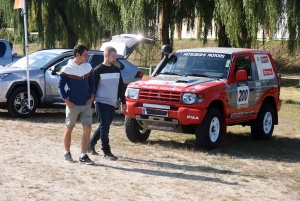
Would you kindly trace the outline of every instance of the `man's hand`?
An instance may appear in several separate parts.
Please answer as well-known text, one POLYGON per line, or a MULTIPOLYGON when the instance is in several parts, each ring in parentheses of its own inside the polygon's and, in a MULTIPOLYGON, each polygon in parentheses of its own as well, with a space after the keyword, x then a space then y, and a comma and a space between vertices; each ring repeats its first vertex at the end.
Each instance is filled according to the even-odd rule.
POLYGON ((64 99, 66 104, 69 108, 73 108, 74 107, 74 103, 72 102, 67 98, 65 99, 64 99))
POLYGON ((125 104, 121 104, 121 107, 122 111, 126 111, 127 107, 127 105, 125 104))
POLYGON ((94 100, 94 95, 91 95, 87 102, 85 103, 88 104, 92 105, 92 104, 94 100))

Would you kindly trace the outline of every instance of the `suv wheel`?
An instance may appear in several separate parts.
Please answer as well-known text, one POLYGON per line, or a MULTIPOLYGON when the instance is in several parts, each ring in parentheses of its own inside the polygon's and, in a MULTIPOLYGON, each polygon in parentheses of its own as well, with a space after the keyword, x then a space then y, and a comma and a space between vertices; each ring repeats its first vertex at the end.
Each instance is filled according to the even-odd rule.
POLYGON ((151 130, 147 130, 142 128, 135 119, 130 118, 129 116, 125 116, 125 132, 127 137, 130 141, 135 143, 138 142, 142 142, 146 141, 149 137, 151 130))
POLYGON ((251 127, 251 132, 253 139, 258 139, 267 140, 271 138, 273 132, 274 126, 274 111, 273 107, 269 104, 267 103, 263 103, 265 104, 262 104, 261 108, 258 114, 256 119, 252 122, 251 127))
POLYGON ((121 99, 118 99, 118 100, 115 107, 115 114, 117 115, 121 115, 122 114, 121 105, 121 99))
POLYGON ((209 150, 213 149, 217 147, 220 141, 222 126, 222 117, 221 113, 218 108, 213 107, 209 107, 205 117, 202 123, 196 126, 196 132, 195 130, 196 140, 197 144, 199 148, 204 148, 208 150, 209 150))
POLYGON ((8 99, 8 110, 9 114, 15 117, 19 117, 24 118, 29 116, 29 115, 34 113, 37 107, 37 97, 35 93, 31 90, 30 102, 31 106, 31 111, 28 110, 28 101, 27 96, 28 98, 27 88, 23 87, 19 88, 14 89, 8 99))

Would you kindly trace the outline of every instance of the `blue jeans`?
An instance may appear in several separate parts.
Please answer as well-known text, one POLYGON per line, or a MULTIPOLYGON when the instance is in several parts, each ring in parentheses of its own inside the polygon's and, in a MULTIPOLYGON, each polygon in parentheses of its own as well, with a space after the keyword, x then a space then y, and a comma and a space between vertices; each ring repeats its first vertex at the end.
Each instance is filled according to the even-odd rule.
POLYGON ((95 107, 95 112, 98 118, 100 124, 99 125, 95 131, 93 135, 90 140, 90 144, 93 146, 95 146, 95 145, 99 139, 101 139, 102 145, 102 149, 104 153, 110 153, 109 136, 110 125, 112 122, 114 118, 115 114, 115 107, 110 105, 98 102, 96 102, 95 107))

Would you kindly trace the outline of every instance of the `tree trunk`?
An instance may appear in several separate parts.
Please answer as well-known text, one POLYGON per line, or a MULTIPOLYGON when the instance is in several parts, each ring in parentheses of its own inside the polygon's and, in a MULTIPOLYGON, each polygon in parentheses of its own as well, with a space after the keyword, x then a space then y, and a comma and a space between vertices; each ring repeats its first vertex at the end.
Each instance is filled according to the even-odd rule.
POLYGON ((170 41, 169 30, 171 19, 170 5, 172 5, 172 1, 168 0, 163 0, 161 4, 160 24, 160 32, 163 45, 168 44, 170 45, 170 41))
POLYGON ((74 47, 77 43, 78 37, 75 32, 73 27, 69 24, 65 11, 64 7, 64 3, 62 0, 61 2, 56 4, 56 8, 59 14, 62 19, 64 25, 67 32, 68 40, 68 48, 69 48, 73 49, 74 47))
POLYGON ((219 22, 218 25, 219 23, 218 28, 219 26, 218 35, 218 46, 221 47, 231 47, 230 42, 226 34, 225 28, 225 24, 224 26, 223 24, 219 22))

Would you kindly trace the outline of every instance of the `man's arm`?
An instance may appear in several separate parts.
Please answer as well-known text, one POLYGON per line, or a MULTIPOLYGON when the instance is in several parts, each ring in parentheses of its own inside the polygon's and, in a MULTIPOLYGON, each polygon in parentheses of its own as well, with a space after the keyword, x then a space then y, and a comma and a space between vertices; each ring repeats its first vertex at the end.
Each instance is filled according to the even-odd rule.
POLYGON ((74 105, 75 104, 70 101, 64 88, 67 82, 67 76, 61 73, 60 75, 59 73, 59 78, 57 88, 58 86, 58 91, 60 95, 65 102, 68 107, 71 108, 74 106, 74 105))
POLYGON ((121 73, 119 70, 120 75, 119 80, 118 92, 118 96, 121 100, 122 104, 126 104, 125 93, 124 89, 125 89, 124 83, 122 77, 121 73))
POLYGON ((90 91, 90 97, 88 101, 87 100, 87 104, 91 104, 92 105, 94 100, 95 88, 95 84, 93 70, 91 70, 91 72, 88 78, 89 85, 90 91))
POLYGON ((68 98, 67 93, 66 93, 64 88, 67 82, 67 76, 63 74, 59 74, 59 78, 57 86, 58 87, 58 91, 62 99, 64 99, 68 98))

